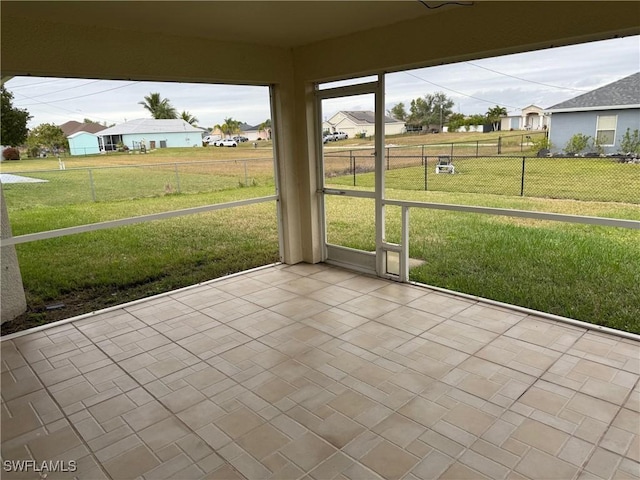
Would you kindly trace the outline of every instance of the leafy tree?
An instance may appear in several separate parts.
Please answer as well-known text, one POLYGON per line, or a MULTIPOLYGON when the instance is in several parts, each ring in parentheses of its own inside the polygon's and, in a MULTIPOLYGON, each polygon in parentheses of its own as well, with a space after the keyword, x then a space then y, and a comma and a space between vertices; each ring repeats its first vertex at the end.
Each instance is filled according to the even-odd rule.
POLYGON ((408 119, 408 123, 415 125, 430 126, 439 126, 439 130, 452 113, 452 108, 455 103, 442 92, 436 92, 438 93, 425 95, 424 98, 419 98, 411 101, 410 112, 408 119))
POLYGON ((581 133, 579 133, 572 136, 569 140, 564 148, 565 153, 576 154, 580 153, 588 147, 589 143, 590 136, 585 135, 581 133))
POLYGON ((465 122, 465 125, 484 125, 486 121, 486 119, 485 115, 479 114, 474 114, 469 116, 468 116, 465 122))
POLYGON ((627 129, 620 143, 620 149, 622 153, 629 154, 629 153, 638 155, 640 152, 640 133, 638 129, 635 129, 632 133, 630 128, 627 129))
POLYGON ((188 111, 183 110, 180 115, 180 118, 190 124, 190 125, 197 126, 198 120, 195 116, 191 115, 188 111))
POLYGON ((26 109, 13 108, 13 94, 3 86, 0 87, 1 99, 1 108, 0 127, 1 125, 0 141, 5 145, 17 146, 24 143, 28 135, 27 122, 31 117, 26 109))
POLYGON ((171 105, 169 99, 162 99, 159 93, 150 93, 150 95, 144 97, 144 101, 137 102, 149 111, 154 119, 175 119, 178 117, 176 109, 171 105))
POLYGON ((87 124, 91 124, 100 125, 106 127, 111 127, 115 126, 115 123, 111 123, 109 126, 106 121, 101 122, 92 120, 88 118, 84 118, 82 123, 87 124))
POLYGON ((239 127, 242 122, 235 120, 231 117, 224 119, 224 123, 220 125, 215 125, 214 129, 220 129, 226 136, 240 132, 240 127, 239 127))
POLYGON ((465 125, 465 118, 464 114, 460 113, 452 113, 449 117, 447 123, 450 132, 456 131, 461 127, 465 125))
POLYGON ((492 126, 493 131, 499 130, 500 118, 507 115, 507 111, 505 107, 501 107, 497 105, 489 109, 486 114, 486 119, 492 126))
POLYGON ((388 114, 392 117, 402 121, 406 121, 408 116, 408 114, 406 111, 405 106, 403 102, 401 102, 392 107, 388 112, 388 114))
POLYGON ((68 142, 62 130, 56 125, 44 123, 31 130, 27 138, 27 144, 30 151, 36 151, 42 148, 48 148, 52 153, 61 149, 68 149, 68 142))

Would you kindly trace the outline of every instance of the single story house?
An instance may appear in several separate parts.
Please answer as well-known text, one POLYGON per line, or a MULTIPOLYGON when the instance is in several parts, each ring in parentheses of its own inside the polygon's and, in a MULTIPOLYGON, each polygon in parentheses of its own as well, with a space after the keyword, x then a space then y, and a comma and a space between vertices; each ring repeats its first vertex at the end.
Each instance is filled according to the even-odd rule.
POLYGON ((83 123, 75 121, 69 121, 59 125, 59 127, 67 138, 72 135, 78 132, 86 132, 95 134, 107 128, 107 126, 92 122, 85 122, 83 123))
POLYGON ((551 150, 555 152, 561 151, 575 134, 581 134, 589 136, 600 144, 606 154, 616 153, 620 151, 620 142, 627 130, 640 130, 640 71, 619 80, 550 107, 545 110, 551 115, 549 138, 552 146, 551 150))
POLYGON ((100 153, 99 139, 97 133, 108 128, 98 123, 89 122, 83 123, 75 121, 68 121, 58 126, 63 132, 69 143, 69 153, 72 155, 87 155, 100 153))
MULTIPOLYGON (((358 134, 365 134, 367 137, 375 135, 375 115, 373 111, 339 111, 328 120, 324 121, 322 125, 324 131, 336 132, 339 131, 347 133, 349 138, 353 138, 358 134)), ((384 115, 385 129, 385 135, 392 135, 401 134, 406 132, 405 123, 388 115, 384 115)))
POLYGON ((240 135, 247 137, 249 141, 266 140, 271 139, 271 129, 261 129, 260 125, 252 126, 242 122, 239 126, 240 131, 240 135))
POLYGON ((69 144, 69 151, 70 155, 87 155, 100 153, 100 146, 98 136, 93 133, 83 131, 79 131, 67 137, 69 144))
POLYGON ((504 131, 515 130, 542 130, 549 127, 549 117, 544 115, 544 111, 542 108, 535 105, 530 105, 517 112, 515 112, 501 119, 500 130, 504 131))
POLYGON ((105 151, 116 150, 117 146, 121 143, 131 149, 140 149, 143 145, 146 149, 202 146, 202 129, 194 126, 181 119, 152 119, 142 118, 129 121, 106 129, 99 132, 100 148, 105 151))

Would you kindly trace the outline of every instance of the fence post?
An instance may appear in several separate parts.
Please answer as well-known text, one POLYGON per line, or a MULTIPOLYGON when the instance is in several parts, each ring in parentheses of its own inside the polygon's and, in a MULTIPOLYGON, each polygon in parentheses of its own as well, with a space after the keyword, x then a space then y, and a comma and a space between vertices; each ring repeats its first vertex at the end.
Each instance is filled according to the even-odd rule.
POLYGON ((521 187, 520 196, 524 196, 524 191, 525 171, 525 167, 526 157, 523 156, 522 159, 522 164, 521 183, 521 187))
POLYGON ((451 145, 451 149, 450 156, 453 157, 454 153, 454 144, 452 141, 451 145))
POLYGON ((476 158, 479 157, 479 142, 480 141, 476 140, 476 158))
POLYGON ((356 156, 353 156, 353 185, 355 188, 356 184, 356 156))
POLYGON ((178 164, 176 163, 174 164, 175 170, 176 179, 177 187, 177 193, 181 193, 180 181, 178 169, 178 164))
POLYGON ((501 138, 503 137, 499 136, 498 138, 497 153, 500 154, 501 154, 501 138))
POLYGON ((421 156, 423 164, 423 166, 425 162, 424 153, 424 149, 425 145, 423 143, 421 146, 422 151, 421 152, 421 156))
POLYGON ((428 158, 423 156, 424 174, 424 190, 427 191, 428 183, 428 158))
POLYGON ((390 170, 390 151, 388 146, 386 150, 387 166, 387 170, 390 170))
POLYGON ((91 193, 93 202, 96 202, 96 197, 94 183, 91 169, 88 169, 90 184, 91 193))

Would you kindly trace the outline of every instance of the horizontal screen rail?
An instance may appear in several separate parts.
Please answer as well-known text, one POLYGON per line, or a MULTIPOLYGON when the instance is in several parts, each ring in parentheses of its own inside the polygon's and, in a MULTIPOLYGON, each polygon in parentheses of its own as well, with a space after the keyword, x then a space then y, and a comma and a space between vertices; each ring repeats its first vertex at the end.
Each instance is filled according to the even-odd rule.
POLYGON ((271 195, 273 196, 261 197, 225 203, 208 205, 152 214, 96 223, 58 229, 6 238, 0 240, 0 247, 15 245, 41 240, 88 232, 112 228, 146 222, 183 216, 237 207, 279 200, 277 195, 271 195))
POLYGON ((532 211, 499 208, 435 203, 394 200, 388 200, 384 199, 382 204, 387 205, 411 208, 421 208, 460 212, 507 216, 533 219, 605 226, 634 229, 640 229, 640 221, 602 217, 585 216, 532 211))
POLYGON ((351 190, 343 189, 325 188, 317 192, 319 193, 323 193, 327 195, 333 195, 353 197, 370 198, 375 198, 375 193, 372 191, 367 191, 351 190))

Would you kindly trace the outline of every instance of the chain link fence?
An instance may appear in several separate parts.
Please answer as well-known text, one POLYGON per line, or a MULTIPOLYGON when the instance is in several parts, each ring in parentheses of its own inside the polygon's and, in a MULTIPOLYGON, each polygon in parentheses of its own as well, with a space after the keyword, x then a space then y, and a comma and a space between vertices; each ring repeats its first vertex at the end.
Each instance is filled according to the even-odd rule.
MULTIPOLYGON (((386 188, 394 190, 395 198, 400 197, 403 190, 417 190, 570 199, 590 201, 620 202, 640 204, 640 164, 625 163, 616 158, 606 157, 545 157, 478 155, 416 154, 415 149, 387 147, 384 155, 386 188)), ((325 154, 325 181, 327 185, 339 187, 355 186, 373 190, 375 186, 373 148, 325 154)))
POLYGON ((19 172, 2 172, 2 184, 6 201, 9 208, 23 208, 40 205, 64 205, 91 202, 99 202, 163 196, 169 194, 210 192, 245 187, 274 185, 274 172, 273 159, 249 159, 232 161, 171 163, 87 168, 79 168, 39 171, 19 172))

